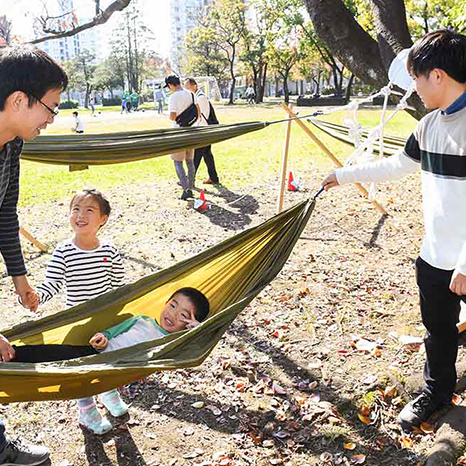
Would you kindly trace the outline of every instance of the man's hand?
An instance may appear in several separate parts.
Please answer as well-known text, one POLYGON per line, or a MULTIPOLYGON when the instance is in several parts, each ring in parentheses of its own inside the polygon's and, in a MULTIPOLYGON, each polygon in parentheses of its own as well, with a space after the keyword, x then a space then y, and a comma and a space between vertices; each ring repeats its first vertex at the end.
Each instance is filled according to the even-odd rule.
POLYGON ((14 358, 15 354, 14 348, 11 346, 7 338, 5 338, 1 333, 0 335, 0 362, 7 362, 14 358))
POLYGON ((98 350, 102 350, 106 348, 108 345, 108 339, 105 335, 101 333, 97 333, 89 340, 89 344, 94 348, 98 350))
POLYGON ((450 290, 454 293, 460 296, 462 296, 466 295, 466 276, 462 274, 455 270, 452 276, 452 278, 450 284, 450 290))
POLYGON ((336 177, 335 172, 333 172, 330 174, 323 180, 322 185, 326 191, 334 187, 339 186, 339 184, 336 177))
POLYGON ((34 312, 37 310, 39 303, 39 299, 35 291, 29 284, 25 275, 19 276, 13 276, 13 281, 16 291, 19 296, 20 301, 23 306, 29 309, 34 312))

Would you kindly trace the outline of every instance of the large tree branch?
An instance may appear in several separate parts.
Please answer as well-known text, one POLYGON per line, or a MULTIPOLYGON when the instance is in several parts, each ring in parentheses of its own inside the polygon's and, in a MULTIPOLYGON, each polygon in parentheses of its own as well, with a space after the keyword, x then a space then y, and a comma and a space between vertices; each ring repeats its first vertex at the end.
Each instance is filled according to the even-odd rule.
POLYGON ((48 40, 66 37, 73 36, 83 31, 102 24, 106 23, 111 16, 116 12, 123 10, 130 4, 131 0, 114 0, 104 11, 100 10, 99 1, 96 1, 96 11, 100 12, 89 22, 73 28, 67 31, 63 31, 55 30, 57 31, 47 30, 50 34, 29 42, 32 44, 37 44, 48 40))
POLYGON ((347 9, 342 0, 304 0, 314 26, 315 31, 341 63, 365 83, 381 87, 387 83, 387 75, 381 57, 377 42, 365 31, 354 18, 351 12, 347 9))
POLYGON ((404 0, 372 0, 375 29, 376 33, 382 60, 386 69, 388 69, 391 62, 397 53, 404 49, 412 46, 412 42, 406 20, 406 12, 404 0))

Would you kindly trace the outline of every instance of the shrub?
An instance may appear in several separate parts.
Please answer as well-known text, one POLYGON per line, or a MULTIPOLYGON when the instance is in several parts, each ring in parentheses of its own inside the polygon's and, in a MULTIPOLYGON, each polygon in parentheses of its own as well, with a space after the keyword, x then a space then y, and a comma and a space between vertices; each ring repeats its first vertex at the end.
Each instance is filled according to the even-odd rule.
POLYGON ((79 104, 79 102, 75 100, 68 100, 61 102, 59 105, 59 109, 73 109, 78 108, 79 104))
POLYGON ((112 98, 104 98, 102 102, 103 107, 108 106, 121 106, 122 102, 122 99, 119 97, 116 97, 112 98))

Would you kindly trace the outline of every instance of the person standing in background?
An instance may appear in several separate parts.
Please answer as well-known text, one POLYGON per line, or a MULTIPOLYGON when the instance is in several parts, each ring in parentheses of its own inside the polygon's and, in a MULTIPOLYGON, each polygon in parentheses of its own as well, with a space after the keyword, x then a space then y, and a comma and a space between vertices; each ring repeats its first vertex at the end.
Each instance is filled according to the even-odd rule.
MULTIPOLYGON (((204 184, 219 185, 219 178, 216 169, 214 158, 211 147, 210 145, 204 147, 195 149, 194 156, 194 162, 196 173, 203 158, 207 167, 209 178, 203 182, 204 184)), ((185 88, 189 90, 195 94, 198 104, 200 108, 201 114, 196 124, 198 126, 208 126, 211 115, 211 104, 205 94, 199 89, 196 81, 192 77, 185 80, 185 88)))

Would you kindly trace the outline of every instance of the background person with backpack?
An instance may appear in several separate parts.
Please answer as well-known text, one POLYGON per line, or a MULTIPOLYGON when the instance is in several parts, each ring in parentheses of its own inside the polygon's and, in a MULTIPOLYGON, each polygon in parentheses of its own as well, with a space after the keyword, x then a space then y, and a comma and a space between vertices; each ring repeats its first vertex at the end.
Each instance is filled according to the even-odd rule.
MULTIPOLYGON (((196 124, 198 126, 205 126, 219 123, 212 105, 205 94, 199 89, 196 81, 192 77, 185 80, 185 88, 192 92, 196 95, 198 105, 200 109, 200 116, 196 124)), ((204 181, 204 184, 219 184, 219 178, 216 169, 213 154, 211 149, 211 145, 195 149, 194 158, 195 171, 197 171, 203 157, 208 170, 208 179, 204 181)))
MULTIPOLYGON (((170 74, 165 80, 165 88, 169 88, 172 93, 169 98, 168 107, 169 117, 172 122, 172 127, 189 127, 196 123, 200 114, 200 110, 193 92, 185 89, 181 86, 179 77, 170 74)), ((190 149, 175 153, 170 155, 175 165, 175 170, 183 190, 181 197, 182 201, 193 197, 192 189, 194 188, 195 173, 194 158, 194 150, 190 149), (187 177, 182 161, 186 161, 188 172, 187 177)))

